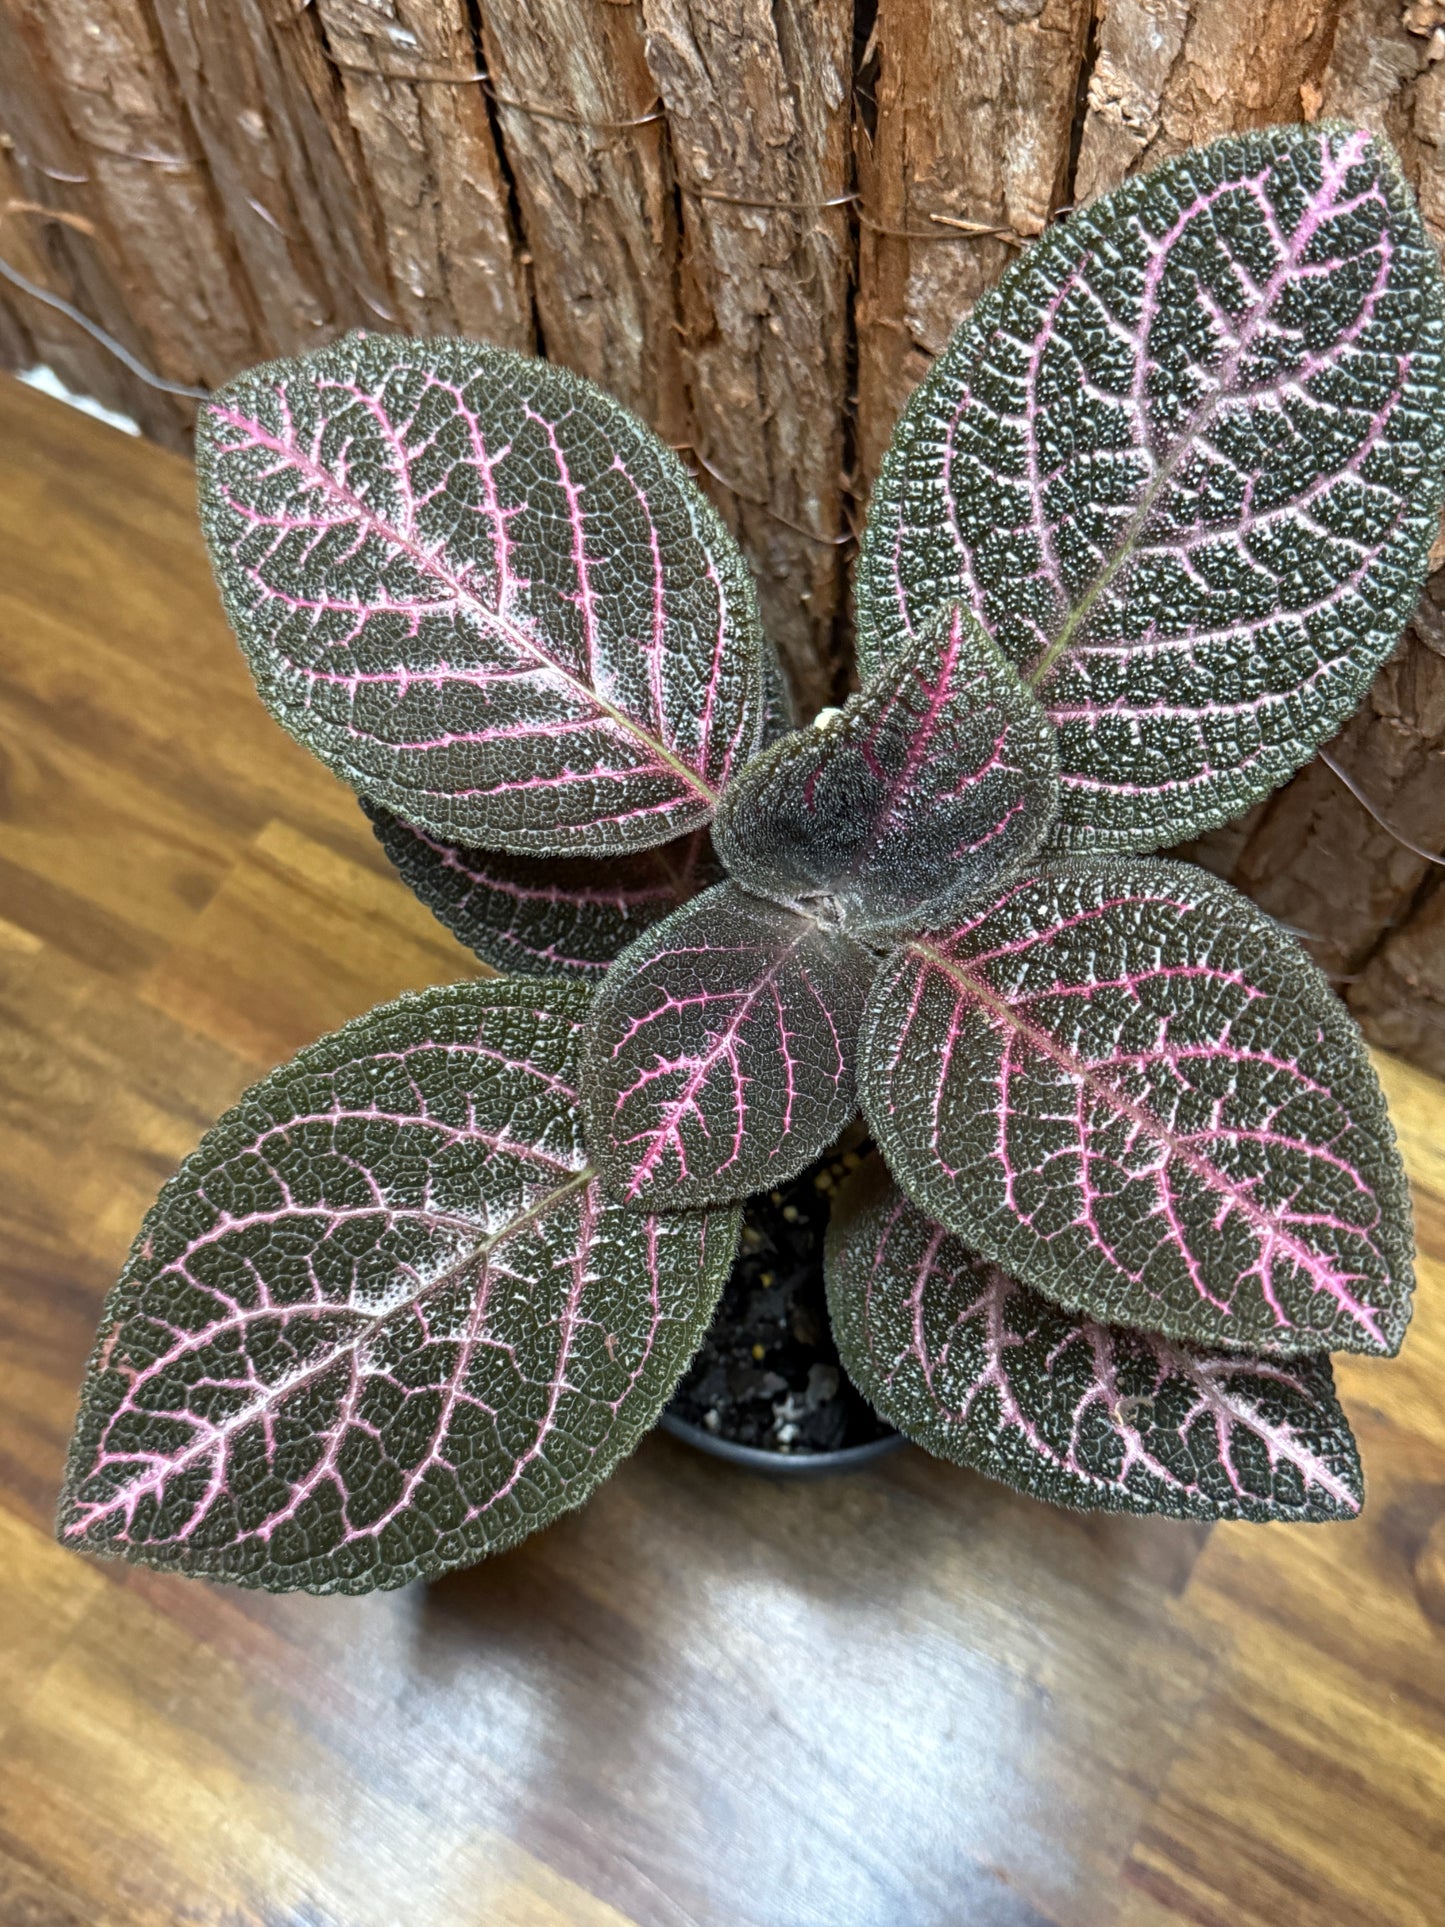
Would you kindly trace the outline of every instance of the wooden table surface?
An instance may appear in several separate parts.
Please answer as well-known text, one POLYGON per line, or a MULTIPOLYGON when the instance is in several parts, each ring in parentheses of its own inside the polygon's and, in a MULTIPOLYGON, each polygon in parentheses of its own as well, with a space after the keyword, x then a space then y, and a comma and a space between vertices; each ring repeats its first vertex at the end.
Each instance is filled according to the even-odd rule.
POLYGON ((1381 1064, 1416 1182, 1422 1257, 1417 1315, 1400 1361, 1344 1361, 1338 1374, 1367 1466, 1368 1506, 1347 1526, 1199 1528, 1056 1513, 908 1450, 867 1475, 791 1485, 741 1474, 655 1436, 588 1506, 508 1556, 436 1584, 360 1600, 265 1597, 82 1560, 52 1543, 50 1522, 75 1395, 102 1298, 158 1185, 216 1115, 273 1062, 381 998, 467 973, 471 961, 387 873, 352 797, 265 717, 221 618, 201 550, 185 463, 6 381, 0 389, 0 1892, 2 1927, 1097 1927, 1440 1927, 1445 1921, 1445 1090, 1400 1064, 1381 1064))

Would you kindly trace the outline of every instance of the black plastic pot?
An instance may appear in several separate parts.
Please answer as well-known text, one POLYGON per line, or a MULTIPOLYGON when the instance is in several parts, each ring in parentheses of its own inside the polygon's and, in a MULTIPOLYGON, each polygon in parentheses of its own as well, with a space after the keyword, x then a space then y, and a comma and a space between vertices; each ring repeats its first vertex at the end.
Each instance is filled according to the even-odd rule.
POLYGON ((788 1478, 814 1478, 860 1470, 897 1449, 906 1442, 901 1433, 892 1432, 870 1441, 832 1451, 782 1452, 741 1444, 722 1437, 666 1411, 658 1423, 670 1435, 706 1453, 752 1471, 788 1478))
POLYGON ((660 1423, 671 1435, 733 1465, 782 1477, 814 1477, 868 1466, 903 1442, 848 1381, 829 1328, 824 1273, 824 1244, 834 1194, 860 1164, 865 1149, 861 1130, 853 1130, 843 1142, 791 1180, 746 1201, 738 1258, 704 1342, 660 1423))

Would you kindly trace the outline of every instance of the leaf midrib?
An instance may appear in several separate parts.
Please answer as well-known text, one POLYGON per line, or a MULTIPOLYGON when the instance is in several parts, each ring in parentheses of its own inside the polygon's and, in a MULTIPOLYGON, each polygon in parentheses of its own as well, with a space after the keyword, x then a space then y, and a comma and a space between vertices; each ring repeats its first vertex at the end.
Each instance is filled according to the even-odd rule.
MULTIPOLYGON (((160 1489, 178 1472, 290 1397, 293 1393, 385 1333, 388 1328, 477 1265, 485 1263, 502 1244, 529 1225, 541 1222, 561 1201, 596 1180, 598 1172, 589 1164, 467 1251, 450 1266, 302 1370, 192 1442, 183 1452, 166 1458, 162 1466, 128 1482, 102 1504, 89 1508, 85 1520, 70 1527, 67 1537, 84 1537, 96 1523, 141 1495, 148 1488, 160 1489)), ((339 1313, 357 1308, 339 1304, 328 1308, 339 1313)))
POLYGON ((471 586, 416 543, 401 534, 322 466, 248 417, 212 403, 211 412, 233 428, 251 435, 258 444, 286 459, 351 512, 370 533, 406 553, 423 575, 430 575, 442 582, 453 597, 503 628, 514 643, 640 744, 676 775, 685 788, 711 809, 717 804, 718 792, 660 739, 531 639, 500 612, 487 605, 471 586))
MULTIPOLYGON (((1227 1199, 1257 1229, 1280 1241, 1310 1279, 1322 1257, 1238 1188, 1223 1171, 1180 1142, 1171 1130, 1150 1110, 1128 1097, 1077 1058, 1047 1032, 1025 1021, 1008 1001, 953 958, 924 941, 915 939, 908 949, 952 983, 958 991, 985 1007, 1077 1082, 1156 1139, 1210 1189, 1227 1199)), ((1352 1298, 1340 1281, 1325 1288, 1341 1311, 1348 1313, 1373 1340, 1384 1343, 1375 1313, 1352 1298)), ((1368 1243, 1366 1230, 1357 1226, 1358 1235, 1368 1243)))
POLYGON ((746 991, 737 1012, 705 1052, 701 1053, 689 1073, 688 1081, 678 1096, 659 1108, 666 1120, 653 1135, 654 1141, 630 1180, 627 1197, 635 1202, 644 1186, 651 1181, 652 1170, 667 1141, 678 1142, 686 1114, 699 1108, 698 1092, 704 1089, 719 1062, 726 1056, 751 1018, 763 992, 773 986, 784 967, 813 934, 817 923, 806 911, 796 910, 804 925, 746 991))
MULTIPOLYGON (((1163 490, 1173 479, 1197 436, 1208 426, 1227 396, 1227 388, 1263 320, 1270 314, 1286 278, 1298 262, 1297 238, 1306 221, 1303 216, 1254 310, 1243 320, 1237 344, 1222 361, 1216 386, 1187 422, 1146 488, 1114 552, 1083 595, 1070 610, 1058 633, 1025 678, 1037 690, 1050 674, 1116 575, 1134 554, 1134 546, 1163 490)), ((1140 341, 1141 354, 1147 351, 1147 341, 1140 341)), ((1146 428, 1144 447, 1149 448, 1146 428)))

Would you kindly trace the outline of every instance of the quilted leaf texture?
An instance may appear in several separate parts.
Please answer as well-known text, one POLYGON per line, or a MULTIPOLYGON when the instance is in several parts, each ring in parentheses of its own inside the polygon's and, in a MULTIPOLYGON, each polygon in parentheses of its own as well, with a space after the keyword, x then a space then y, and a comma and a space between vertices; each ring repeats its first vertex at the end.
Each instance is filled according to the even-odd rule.
POLYGON ((653 849, 608 859, 537 859, 471 849, 438 839, 362 798, 378 838, 403 880, 452 933, 497 971, 566 976, 598 984, 614 959, 640 934, 717 877, 706 829, 653 849))
POLYGON ((1077 850, 1150 850, 1224 821, 1282 781, 1351 714, 1412 609, 1438 522, 1445 472, 1442 383, 1445 301, 1438 264, 1392 153, 1361 131, 1324 123, 1244 134, 1175 158, 1051 229, 984 298, 910 401, 876 488, 857 579, 860 657, 865 673, 890 657, 938 607, 963 597, 1039 692, 1059 731, 1063 790, 1057 844, 1077 850))
POLYGON ((323 1039, 256 1086, 211 1132, 159 1195, 106 1309, 85 1386, 60 1506, 59 1537, 78 1548, 266 1589, 355 1593, 440 1573, 511 1545, 586 1497, 654 1421, 705 1329, 736 1249, 736 1213, 642 1216, 610 1205, 583 1153, 576 1079, 588 992, 567 983, 499 979, 409 995, 323 1039))
POLYGON ((979 1252, 1061 1305, 1200 1344, 1292 1354, 1332 1349, 1396 1352, 1409 1318, 1413 1250, 1408 1192, 1379 1085, 1356 1027, 1299 948, 1232 888, 1191 866, 1154 859, 1066 859, 1011 885, 944 933, 908 939, 883 968, 871 994, 859 1046, 859 1089, 867 1119, 894 1174, 916 1203, 979 1252))
POLYGON ((434 836, 519 854, 607 854, 653 846, 707 821, 721 786, 758 745, 762 703, 762 641, 753 585, 731 537, 666 445, 597 387, 561 368, 471 341, 355 334, 321 352, 244 372, 202 408, 196 440, 203 521, 225 606, 271 713, 355 788, 434 836))
POLYGON ((727 868, 745 885, 786 903, 829 903, 848 929, 881 931, 935 919, 991 886, 1040 847, 1056 812, 1058 791, 1055 735, 1032 693, 969 612, 957 606, 934 619, 914 647, 882 669, 827 724, 796 732, 754 759, 725 792, 714 827, 714 843, 727 868))
POLYGON ((724 882, 641 936, 614 966, 597 996, 589 1023, 583 1082, 588 1145, 616 1196, 628 1204, 661 1211, 740 1198, 791 1178, 831 1143, 856 1111, 852 1056, 873 960, 843 934, 724 882))
POLYGON ((1191 1347, 1064 1310, 970 1252, 963 1242, 927 1218, 889 1182, 880 1164, 859 1171, 835 1203, 827 1254, 829 1317, 846 1371, 886 1418, 925 1449, 1044 1500, 1076 1508, 1216 1519, 1320 1521, 1354 1517, 1362 1504, 1362 1477, 1355 1442, 1335 1394, 1327 1355, 1285 1360, 1191 1347))

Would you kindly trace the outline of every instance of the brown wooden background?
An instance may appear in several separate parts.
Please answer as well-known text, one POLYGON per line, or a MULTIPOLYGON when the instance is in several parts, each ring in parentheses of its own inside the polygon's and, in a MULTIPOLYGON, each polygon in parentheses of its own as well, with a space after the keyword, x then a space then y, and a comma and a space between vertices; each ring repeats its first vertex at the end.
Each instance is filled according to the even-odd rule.
MULTIPOLYGON (((975 298, 1054 212, 1191 143, 1240 126, 1337 114, 1384 129, 1400 149, 1434 234, 1445 241, 1445 0, 852 0, 0 0, 0 249, 19 270, 78 305, 168 379, 213 386, 247 363, 316 346, 351 326, 466 332, 547 354, 600 380, 685 451, 739 534, 759 575, 766 614, 805 704, 816 706, 847 676, 846 588, 854 528, 899 404, 975 298)), ((1317 765, 1201 853, 1299 931, 1380 1042, 1445 1071, 1445 878, 1381 827, 1326 767, 1317 765)), ((1335 750, 1357 785, 1404 835, 1430 853, 1445 850, 1445 570, 1408 638, 1335 750)), ((190 404, 147 388, 62 317, 0 287, 0 362, 49 362, 70 384, 134 415, 152 436, 183 447, 190 404)))

